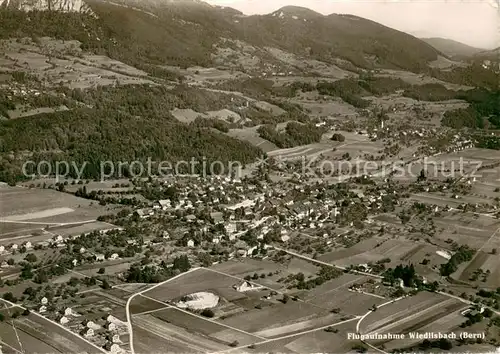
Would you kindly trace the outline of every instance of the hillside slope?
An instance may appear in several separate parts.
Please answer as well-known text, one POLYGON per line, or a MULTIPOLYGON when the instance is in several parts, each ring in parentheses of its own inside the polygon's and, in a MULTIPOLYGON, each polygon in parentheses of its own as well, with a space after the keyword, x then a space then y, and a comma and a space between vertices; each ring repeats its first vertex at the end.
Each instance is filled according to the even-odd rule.
POLYGON ((422 38, 422 40, 437 49, 437 50, 450 57, 470 57, 484 50, 482 49, 472 47, 457 41, 452 40, 443 38, 422 38))

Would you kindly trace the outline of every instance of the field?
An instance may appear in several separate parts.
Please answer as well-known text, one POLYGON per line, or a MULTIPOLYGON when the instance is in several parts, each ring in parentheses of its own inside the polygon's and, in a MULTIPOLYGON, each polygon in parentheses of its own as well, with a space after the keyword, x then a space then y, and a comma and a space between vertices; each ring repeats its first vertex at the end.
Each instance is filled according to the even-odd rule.
POLYGON ((134 333, 134 349, 143 353, 156 352, 160 351, 169 352, 176 348, 175 352, 198 352, 215 351, 223 349, 227 347, 212 340, 194 334, 186 329, 175 326, 150 314, 146 315, 133 316, 132 322, 134 333))
POLYGON ((311 114, 320 117, 337 117, 344 116, 354 117, 359 116, 354 107, 338 98, 324 97, 320 96, 317 92, 308 92, 306 93, 302 93, 300 97, 292 98, 290 102, 300 105, 311 114))
POLYGON ((108 224, 95 222, 96 218, 108 212, 107 208, 98 205, 89 200, 78 198, 72 195, 48 189, 31 189, 19 187, 10 187, 1 185, 0 190, 0 198, 2 202, 0 206, 0 238, 9 241, 25 238, 37 240, 42 236, 43 240, 53 237, 43 235, 42 228, 59 226, 63 226, 53 231, 66 236, 92 231, 113 228, 108 224))
POLYGON ((394 332, 394 328, 399 328, 404 324, 412 321, 416 319, 422 319, 425 315, 430 317, 439 314, 441 318, 443 313, 449 313, 449 306, 460 308, 463 308, 465 305, 457 300, 447 298, 441 295, 433 293, 423 292, 411 297, 408 297, 380 308, 366 317, 363 321, 360 327, 360 332, 365 334, 374 332, 381 333, 391 332, 394 333, 403 333, 398 331, 394 332))
MULTIPOLYGON (((397 70, 384 69, 375 76, 380 77, 387 77, 391 78, 400 79, 412 85, 439 84, 441 84, 451 90, 466 90, 472 87, 463 86, 442 81, 432 77, 417 74, 405 71, 397 70)), ((462 63, 455 62, 439 56, 437 60, 432 65, 442 64, 443 60, 447 65, 458 65, 462 63)))
MULTIPOLYGON (((381 334, 388 333, 393 333, 398 334, 412 332, 441 332, 446 333, 458 328, 459 325, 465 321, 465 318, 459 313, 468 306, 454 299, 450 299, 440 295, 431 293, 420 293, 415 296, 406 298, 378 309, 374 312, 364 318, 360 326, 360 330, 362 334, 375 333, 381 334)), ((385 341, 375 340, 369 341, 374 345, 379 346, 383 344, 385 348, 390 349, 403 348, 420 342, 406 338, 385 341)))
MULTIPOLYGON (((279 279, 285 277, 290 274, 296 274, 301 272, 307 277, 316 275, 320 269, 318 266, 301 259, 293 257, 287 264, 278 264, 274 262, 266 260, 258 260, 250 258, 246 258, 239 260, 233 260, 212 266, 211 269, 233 276, 240 278, 244 278, 249 275, 253 277, 256 273, 259 277, 259 280, 252 280, 268 288, 276 290, 282 290, 286 286, 283 284, 278 282, 279 279), (265 278, 261 276, 265 274, 265 278)), ((234 280, 237 284, 237 279, 234 280)))
MULTIPOLYGON (((368 137, 353 133, 341 132, 345 137, 345 141, 341 143, 332 141, 330 136, 334 133, 330 132, 324 134, 320 142, 313 144, 305 145, 292 148, 274 150, 268 153, 269 156, 280 158, 285 160, 290 159, 300 159, 305 157, 308 159, 314 159, 320 163, 320 155, 333 164, 338 168, 337 165, 344 166, 335 160, 339 160, 346 152, 353 159, 359 159, 363 160, 365 154, 373 155, 377 155, 383 147, 381 143, 369 141, 368 137)), ((331 165, 324 163, 325 169, 331 165)), ((354 163, 349 164, 354 166, 354 163)))
POLYGON ((436 233, 435 238, 441 241, 445 241, 451 239, 461 245, 467 245, 477 250, 485 246, 484 251, 491 252, 492 248, 498 247, 497 240, 500 236, 497 238, 493 236, 500 226, 500 221, 494 218, 479 215, 467 214, 459 212, 439 218, 434 221, 439 232, 436 233))
POLYGON ((82 52, 78 41, 61 41, 43 37, 38 44, 26 39, 20 42, 13 40, 4 40, 0 42, 0 46, 4 55, 0 68, 7 71, 20 65, 27 71, 55 85, 61 83, 73 88, 79 88, 83 89, 98 86, 121 84, 154 84, 154 82, 146 78, 146 73, 128 65, 101 55, 89 55, 82 52), (58 57, 46 55, 46 51, 60 53, 58 57))
POLYGON ((221 321, 208 319, 177 308, 166 303, 182 296, 201 291, 206 291, 215 293, 222 297, 215 311, 221 311, 238 310, 237 301, 246 298, 245 294, 235 291, 232 287, 239 280, 214 272, 203 269, 199 269, 150 290, 140 296, 135 297, 131 303, 130 307, 133 318, 134 331, 138 328, 138 333, 134 332, 138 344, 136 350, 141 348, 155 351, 172 342, 173 347, 178 347, 184 352, 216 351, 228 348, 233 341, 244 344, 250 344, 258 340, 258 337, 234 327, 226 325, 221 321))
MULTIPOLYGON (((263 261, 260 267, 256 260, 246 260, 242 262, 229 262, 225 264, 216 265, 214 270, 197 269, 151 289, 135 297, 130 304, 134 334, 135 350, 147 350, 170 347, 185 352, 215 351, 227 349, 235 345, 243 347, 257 343, 275 343, 279 344, 282 339, 299 337, 304 332, 318 333, 328 326, 344 321, 354 321, 354 315, 366 313, 372 304, 383 302, 384 299, 361 294, 357 294, 341 289, 353 281, 367 280, 363 277, 346 275, 315 289, 310 298, 296 301, 280 302, 281 294, 265 299, 260 297, 269 294, 269 290, 240 293, 231 287, 240 282, 232 276, 276 270, 278 266, 263 261), (172 302, 185 295, 202 291, 211 292, 221 296, 219 303, 214 309, 215 317, 207 318, 176 307, 172 302), (348 310, 340 313, 331 313, 332 307, 347 306, 348 310), (330 303, 320 298, 336 300, 330 303), (362 303, 368 307, 361 309, 362 303), (312 300, 316 297, 317 303, 312 300)), ((257 279, 257 284, 266 279, 257 279)))
POLYGON ((368 277, 350 274, 345 274, 337 278, 332 280, 309 291, 304 298, 305 301, 316 306, 320 306, 327 309, 340 309, 342 314, 358 316, 366 313, 374 305, 378 305, 386 301, 383 297, 378 297, 371 295, 349 291, 348 288, 355 284, 361 284, 367 281, 368 277))
POLYGON ((260 137, 258 131, 257 133, 258 126, 255 127, 236 129, 231 129, 227 134, 231 137, 245 141, 247 141, 252 144, 262 149, 262 151, 267 152, 273 151, 279 148, 274 144, 269 141, 264 139, 260 137))
POLYGON ((329 313, 329 310, 306 303, 298 301, 291 301, 286 304, 279 303, 268 306, 263 309, 254 309, 225 318, 221 323, 252 333, 259 334, 263 336, 270 336, 282 334, 281 332, 293 332, 306 329, 313 328, 317 326, 335 322, 338 317, 329 313), (297 326, 286 327, 293 324, 297 326))
POLYGON ((32 189, 17 187, 2 186, 0 189, 0 197, 3 203, 0 207, 0 214, 3 222, 13 221, 14 222, 22 222, 26 221, 52 224, 63 223, 80 222, 91 219, 95 219, 101 212, 105 212, 106 208, 95 205, 91 201, 53 190, 47 189, 32 189))
POLYGON ((371 238, 360 242, 349 248, 342 249, 327 253, 320 256, 319 260, 333 263, 340 266, 346 266, 372 263, 388 258, 392 261, 396 262, 405 257, 419 247, 419 245, 413 242, 407 240, 393 239, 371 238))
POLYGON ((148 296, 160 301, 171 301, 190 294, 203 291, 207 291, 212 292, 229 301, 237 300, 245 297, 245 295, 233 289, 233 285, 238 284, 239 280, 203 269, 201 269, 173 280, 161 286, 155 288, 147 292, 148 296))
POLYGON ((339 332, 333 333, 320 330, 309 333, 277 339, 273 341, 256 346, 255 351, 259 353, 271 352, 278 353, 295 353, 299 354, 306 353, 347 353, 352 351, 353 347, 361 342, 348 340, 348 333, 354 333, 356 321, 351 322, 332 326, 339 332))

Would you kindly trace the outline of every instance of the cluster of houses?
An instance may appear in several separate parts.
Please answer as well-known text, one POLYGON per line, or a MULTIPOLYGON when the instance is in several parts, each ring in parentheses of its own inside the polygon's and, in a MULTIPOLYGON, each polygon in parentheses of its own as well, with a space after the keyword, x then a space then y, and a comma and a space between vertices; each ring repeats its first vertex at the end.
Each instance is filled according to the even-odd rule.
MULTIPOLYGON (((112 353, 120 353, 124 351, 119 345, 123 343, 119 336, 128 334, 127 324, 113 316, 109 315, 103 317, 95 320, 81 319, 82 315, 76 312, 71 308, 68 307, 61 311, 51 315, 60 325, 74 329, 79 329, 78 331, 80 335, 97 344, 102 346, 108 351, 112 353)), ((44 296, 40 301, 40 305, 37 311, 41 314, 47 313, 49 304, 49 300, 44 296)))
POLYGON ((179 225, 178 229, 185 230, 180 234, 175 230, 163 231, 163 239, 181 239, 183 246, 194 249, 203 246, 217 245, 223 243, 232 247, 230 257, 248 257, 258 254, 258 248, 265 244, 267 234, 272 236, 273 241, 279 240, 284 243, 289 242, 294 235, 304 231, 328 238, 331 225, 342 219, 342 212, 348 206, 356 203, 365 205, 369 209, 375 211, 384 207, 384 198, 389 197, 397 202, 399 192, 392 189, 367 189, 352 193, 349 198, 341 197, 334 192, 320 199, 315 197, 327 188, 326 183, 319 183, 314 186, 262 183, 257 186, 236 180, 213 177, 205 181, 197 179, 178 188, 178 192, 175 198, 155 201, 149 208, 137 210, 137 215, 145 219, 154 217, 169 218, 179 225), (261 246, 256 246, 257 242, 246 242, 249 232, 261 246))
POLYGON ((194 249, 202 248, 207 249, 220 245, 231 258, 261 256, 260 250, 272 241, 290 242, 296 235, 305 232, 325 238, 337 238, 336 234, 329 231, 333 225, 342 220, 342 213, 349 205, 357 203, 365 205, 374 210, 383 208, 384 197, 388 196, 392 199, 398 199, 398 191, 385 189, 367 190, 352 194, 348 197, 336 195, 334 191, 320 199, 315 197, 328 187, 326 182, 311 186, 301 184, 293 186, 287 183, 270 183, 263 182, 255 185, 242 181, 213 177, 206 181, 193 178, 193 182, 178 186, 175 198, 155 201, 146 209, 140 209, 137 215, 146 219, 165 218, 173 220, 176 228, 163 232, 162 238, 179 241, 178 245, 194 249), (249 234, 255 242, 249 242, 249 234))

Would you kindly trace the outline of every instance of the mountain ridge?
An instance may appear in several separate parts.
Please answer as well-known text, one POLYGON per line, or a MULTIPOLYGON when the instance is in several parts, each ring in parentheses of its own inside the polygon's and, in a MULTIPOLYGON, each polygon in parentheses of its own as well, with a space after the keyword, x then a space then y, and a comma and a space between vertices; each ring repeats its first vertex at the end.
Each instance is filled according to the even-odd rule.
POLYGON ((425 42, 432 46, 449 57, 471 57, 485 50, 485 49, 478 48, 470 46, 461 42, 445 38, 435 37, 429 38, 420 38, 425 42))
POLYGON ((86 2, 83 0, 0 0, 0 8, 10 9, 10 8, 28 12, 33 11, 46 11, 69 12, 74 12, 88 14, 92 16, 93 12, 86 2))
MULTIPOLYGON (((357 67, 402 69, 417 72, 425 70, 428 63, 438 58, 439 52, 426 43, 410 35, 359 17, 332 14, 325 16, 305 8, 289 6, 267 15, 244 16, 228 7, 217 7, 198 0, 182 1, 152 1, 144 2, 128 0, 114 0, 113 4, 100 0, 86 0, 83 4, 89 7, 96 16, 100 18, 98 31, 113 37, 124 47, 133 51, 129 56, 135 56, 148 63, 177 65, 183 62, 187 65, 211 65, 210 55, 221 38, 241 40, 258 47, 272 46, 291 53, 331 63, 339 58, 350 62, 357 67), (140 11, 155 15, 158 19, 144 18, 140 11), (289 14, 281 18, 278 14, 289 14), (119 9, 117 4, 125 5, 119 9)), ((48 6, 43 5, 45 1, 52 1, 54 5, 81 1, 81 0, 3 0, 4 5, 8 1, 10 6, 0 6, 4 9, 13 8, 14 1, 19 9, 26 9, 25 3, 36 1, 40 4, 39 9, 47 10, 48 6)), ((108 43, 91 43, 90 46, 97 46, 99 50, 107 50, 112 53, 116 51, 115 45, 108 43)), ((24 26, 22 33, 30 37, 30 28, 24 26)), ((51 6, 51 9, 64 9, 64 5, 51 6)), ((18 27, 22 26, 23 16, 19 15, 17 20, 21 22, 18 27)), ((31 32, 42 32, 32 28, 31 32)), ((72 9, 77 9, 76 4, 72 9)))

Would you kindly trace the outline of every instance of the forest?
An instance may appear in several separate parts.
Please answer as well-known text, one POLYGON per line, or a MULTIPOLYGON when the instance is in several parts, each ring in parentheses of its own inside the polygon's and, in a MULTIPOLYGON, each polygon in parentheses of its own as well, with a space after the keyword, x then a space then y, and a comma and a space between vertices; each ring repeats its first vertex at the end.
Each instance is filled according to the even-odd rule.
POLYGON ((258 132, 260 137, 273 143, 280 148, 289 148, 297 146, 310 144, 319 142, 324 132, 325 132, 323 128, 319 128, 310 123, 305 124, 297 122, 289 122, 284 130, 285 131, 278 131, 275 125, 263 125, 258 128, 258 132))
POLYGON ((100 165, 102 161, 143 161, 150 157, 154 161, 167 161, 174 163, 181 160, 189 162, 193 158, 200 162, 205 157, 208 163, 215 161, 237 161, 245 164, 255 160, 261 153, 260 149, 205 127, 180 123, 171 116, 169 111, 175 107, 183 108, 188 107, 201 111, 221 108, 230 103, 230 96, 181 87, 171 92, 163 86, 132 86, 101 88, 91 91, 67 91, 68 96, 86 105, 69 111, 41 114, 34 119, 30 117, 8 120, 0 122, 0 180, 12 183, 22 179, 21 166, 26 157, 25 150, 30 152, 29 159, 35 161, 74 161, 79 165, 86 161, 87 165, 82 178, 93 179, 100 177, 100 165))

